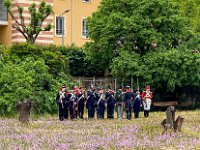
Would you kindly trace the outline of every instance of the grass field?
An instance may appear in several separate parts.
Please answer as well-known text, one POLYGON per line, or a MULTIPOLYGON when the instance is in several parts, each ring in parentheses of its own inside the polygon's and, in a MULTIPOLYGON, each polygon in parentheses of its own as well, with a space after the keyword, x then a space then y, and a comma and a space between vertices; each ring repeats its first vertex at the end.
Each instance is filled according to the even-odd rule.
POLYGON ((96 120, 98 119, 90 120, 85 119, 83 120, 68 120, 61 122, 58 120, 56 116, 51 116, 41 117, 38 119, 32 119, 28 125, 24 125, 18 122, 18 118, 0 118, 0 150, 25 150, 23 149, 31 150, 53 150, 76 149, 96 149, 100 150, 105 149, 116 150, 120 149, 137 150, 149 150, 153 149, 158 150, 187 150, 200 149, 200 110, 197 111, 176 111, 176 117, 180 115, 185 118, 181 132, 164 135, 161 135, 162 131, 161 122, 165 117, 165 112, 151 112, 149 118, 144 118, 142 113, 140 113, 141 118, 129 120, 123 119, 121 121, 116 119, 110 120, 107 119, 103 120, 96 120))

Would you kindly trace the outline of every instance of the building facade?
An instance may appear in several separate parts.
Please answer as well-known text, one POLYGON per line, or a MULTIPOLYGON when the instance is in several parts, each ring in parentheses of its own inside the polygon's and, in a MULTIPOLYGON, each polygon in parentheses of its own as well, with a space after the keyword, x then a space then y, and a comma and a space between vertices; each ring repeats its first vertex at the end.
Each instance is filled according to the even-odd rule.
MULTIPOLYGON (((49 45, 47 44, 63 45, 68 46, 74 44, 78 46, 82 46, 86 42, 90 40, 87 37, 87 32, 86 25, 87 23, 86 18, 92 15, 93 12, 97 10, 101 0, 44 0, 53 6, 54 13, 45 20, 43 24, 45 25, 49 23, 53 23, 54 27, 51 31, 42 31, 39 35, 36 41, 36 44, 49 45)), ((22 34, 17 31, 17 30, 11 27, 15 25, 15 21, 9 16, 6 9, 3 5, 3 0, 0 0, 0 42, 6 45, 10 45, 13 43, 21 43, 26 41, 22 34)), ((12 0, 12 11, 17 19, 19 18, 17 8, 19 6, 23 6, 24 10, 23 14, 25 18, 25 25, 29 24, 30 17, 28 8, 34 1, 38 5, 40 2, 40 0, 12 0)))

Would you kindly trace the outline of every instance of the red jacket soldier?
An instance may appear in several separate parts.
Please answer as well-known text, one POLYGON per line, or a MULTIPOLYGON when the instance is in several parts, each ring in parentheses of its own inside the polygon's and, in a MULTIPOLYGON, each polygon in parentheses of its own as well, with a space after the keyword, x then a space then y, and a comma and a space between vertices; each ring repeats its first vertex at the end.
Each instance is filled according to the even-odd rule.
POLYGON ((149 112, 151 107, 152 99, 153 95, 151 91, 150 90, 150 86, 146 86, 146 90, 144 92, 143 90, 142 96, 143 102, 144 112, 144 116, 147 117, 149 116, 149 112))

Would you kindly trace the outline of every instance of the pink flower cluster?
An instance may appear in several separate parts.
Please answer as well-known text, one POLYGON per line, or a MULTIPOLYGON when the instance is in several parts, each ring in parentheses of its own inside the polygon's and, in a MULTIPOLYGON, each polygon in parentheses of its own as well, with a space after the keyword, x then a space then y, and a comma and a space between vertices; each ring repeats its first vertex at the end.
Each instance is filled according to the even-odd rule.
POLYGON ((195 123, 188 123, 189 126, 185 125, 182 132, 169 134, 161 135, 162 129, 159 117, 151 117, 147 119, 141 118, 134 120, 127 120, 125 119, 120 121, 116 119, 112 120, 75 120, 73 121, 69 120, 61 122, 55 119, 51 120, 44 119, 36 121, 32 121, 27 125, 20 124, 16 119, 0 119, 0 145, 1 149, 16 150, 55 150, 78 149, 92 150, 99 149, 111 149, 115 150, 126 149, 186 149, 198 149, 200 146, 200 125, 195 123))

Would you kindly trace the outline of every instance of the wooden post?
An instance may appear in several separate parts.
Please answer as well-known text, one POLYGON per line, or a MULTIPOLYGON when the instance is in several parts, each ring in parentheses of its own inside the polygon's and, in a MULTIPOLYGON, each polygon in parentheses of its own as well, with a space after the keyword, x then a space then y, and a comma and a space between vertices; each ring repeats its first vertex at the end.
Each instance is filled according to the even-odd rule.
POLYGON ((90 88, 92 85, 92 80, 90 80, 90 88))
POLYGON ((19 121, 23 123, 28 123, 29 122, 31 107, 31 101, 28 99, 27 99, 23 102, 17 102, 15 106, 16 109, 19 114, 19 121))
POLYGON ((138 80, 138 76, 137 78, 137 91, 140 91, 139 83, 138 80))
POLYGON ((100 83, 101 87, 103 87, 102 83, 102 79, 100 79, 100 83))
POLYGON ((94 89, 95 87, 95 75, 93 79, 94 89))
POLYGON ((131 88, 133 88, 133 77, 131 75, 131 88))
POLYGON ((117 79, 115 77, 115 91, 117 90, 117 86, 116 88, 117 84, 117 79))
POLYGON ((124 77, 122 83, 122 87, 124 90, 124 77))
POLYGON ((81 84, 80 83, 80 75, 79 78, 79 88, 81 84))

